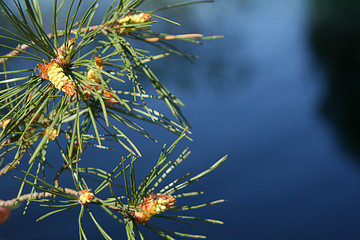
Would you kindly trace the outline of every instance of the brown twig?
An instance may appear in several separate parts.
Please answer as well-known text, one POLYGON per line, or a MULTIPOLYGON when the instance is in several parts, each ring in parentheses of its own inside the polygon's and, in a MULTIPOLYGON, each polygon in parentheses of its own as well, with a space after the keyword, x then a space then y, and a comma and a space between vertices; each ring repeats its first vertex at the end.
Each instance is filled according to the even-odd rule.
POLYGON ((64 163, 63 165, 56 174, 54 178, 54 184, 55 188, 59 189, 63 191, 72 195, 76 196, 78 195, 78 191, 71 189, 67 188, 63 188, 59 187, 59 178, 61 174, 64 170, 68 169, 68 166, 64 163))
POLYGON ((183 34, 179 35, 174 35, 161 37, 149 38, 145 38, 145 41, 151 42, 163 40, 171 40, 185 38, 204 37, 203 36, 203 34, 183 34))
MULTIPOLYGON (((0 198, 0 207, 8 207, 13 206, 20 202, 26 201, 30 199, 44 199, 52 197, 57 195, 47 192, 35 192, 33 193, 25 194, 19 197, 20 198, 16 198, 9 200, 1 200, 0 198)), ((57 189, 69 194, 77 197, 78 195, 78 191, 69 188, 65 188, 59 187, 59 180, 58 180, 62 172, 67 168, 66 164, 64 164, 56 174, 54 178, 55 185, 55 189, 53 190, 57 189)), ((25 151, 14 164, 8 163, 4 168, 0 170, 0 176, 6 173, 8 170, 13 169, 20 163, 20 159, 24 156, 25 151)))
POLYGON ((16 50, 13 50, 9 53, 5 55, 8 57, 4 58, 1 58, 0 60, 0 64, 2 64, 2 63, 7 61, 8 60, 12 57, 16 56, 22 52, 20 51, 24 51, 30 46, 26 44, 21 44, 21 45, 19 44, 16 48, 16 50))
MULTIPOLYGON (((19 166, 21 158, 23 157, 26 151, 24 151, 18 158, 14 163, 8 163, 6 166, 1 169, 0 170, 0 176, 4 175, 6 173, 10 170, 14 169, 18 164, 19 166)), ((7 145, 11 143, 15 142, 19 139, 20 135, 15 135, 17 136, 14 136, 5 140, 5 141, 0 144, 0 151, 7 145)))
POLYGON ((67 165, 64 163, 64 164, 59 170, 56 174, 54 178, 54 186, 57 188, 59 185, 59 178, 62 172, 66 169, 68 169, 67 165))
POLYGON ((10 200, 0 200, 0 206, 5 207, 9 207, 13 206, 17 204, 17 202, 22 202, 27 200, 31 198, 32 199, 38 199, 49 198, 53 195, 51 193, 43 192, 39 193, 36 192, 32 193, 31 195, 31 193, 20 196, 19 199, 15 198, 10 200))
MULTIPOLYGON (((37 193, 39 192, 35 192, 33 193, 25 194, 19 197, 20 198, 16 198, 9 200, 0 200, 0 207, 10 207, 15 205, 20 202, 26 201, 30 199, 42 199, 49 198, 55 196, 54 194, 47 192, 43 192, 37 193)), ((77 196, 77 191, 72 189, 66 188, 61 188, 64 192, 72 195, 77 196)))
MULTIPOLYGON (((20 44, 15 48, 17 49, 13 50, 9 53, 5 55, 7 57, 5 58, 1 58, 0 60, 0 64, 2 64, 2 63, 7 61, 13 57, 16 56, 27 49, 29 47, 31 47, 27 44, 20 44)), ((51 33, 47 35, 50 39, 54 37, 54 35, 55 34, 51 33)), ((32 44, 35 44, 33 41, 32 44)))
POLYGON ((20 164, 20 159, 18 160, 17 161, 13 163, 9 163, 4 167, 1 169, 0 170, 0 176, 4 175, 6 173, 11 170, 12 170, 17 166, 20 164))
MULTIPOLYGON (((28 44, 19 44, 14 51, 13 49, 12 51, 5 55, 6 57, 0 59, 0 64, 7 61, 13 57, 16 56, 22 52, 26 51, 26 49, 30 47, 28 44)), ((80 29, 81 32, 90 31, 91 31, 103 26, 104 25, 96 25, 88 28, 84 28, 86 27, 80 29)), ((51 39, 54 37, 54 33, 50 33, 46 36, 50 39, 51 39)), ((79 29, 75 29, 70 32, 73 34, 77 33, 79 29)), ((35 44, 33 41, 32 44, 35 44)))
POLYGON ((105 206, 108 208, 121 213, 124 213, 122 209, 123 208, 121 208, 114 206, 105 206))
POLYGON ((0 144, 0 150, 2 150, 5 146, 5 145, 9 144, 18 140, 20 136, 18 135, 15 136, 7 139, 5 141, 0 144))

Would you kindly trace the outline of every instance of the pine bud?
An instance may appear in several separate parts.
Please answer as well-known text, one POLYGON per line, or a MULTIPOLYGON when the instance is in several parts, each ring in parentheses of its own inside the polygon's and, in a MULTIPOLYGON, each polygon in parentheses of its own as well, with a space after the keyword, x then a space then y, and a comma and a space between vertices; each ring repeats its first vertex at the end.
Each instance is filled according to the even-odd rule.
POLYGON ((57 55, 59 60, 65 65, 70 65, 71 61, 71 53, 74 49, 74 38, 70 39, 67 46, 67 49, 65 49, 65 44, 62 45, 57 51, 57 55))
MULTIPOLYGON (((151 21, 151 15, 144 13, 140 13, 138 14, 134 14, 126 15, 121 18, 117 21, 118 25, 116 26, 125 26, 128 24, 136 24, 143 23, 151 21)), ((137 29, 133 28, 124 28, 123 32, 127 34, 133 32, 137 29)))
POLYGON ((119 102, 117 100, 109 91, 105 90, 103 91, 103 95, 105 98, 105 105, 108 107, 113 108, 115 104, 115 103, 119 102))
POLYGON ((2 121, 0 122, 2 123, 0 123, 2 127, 2 128, 6 128, 6 127, 9 123, 11 120, 10 118, 6 118, 2 121))
MULTIPOLYGON (((100 82, 99 74, 100 76, 101 74, 101 72, 100 71, 96 71, 96 68, 95 70, 91 69, 88 72, 86 77, 95 82, 99 84, 100 82)), ((98 59, 100 59, 100 57, 96 56, 95 59, 95 64, 98 68, 102 70, 103 68, 103 61, 98 59)))
POLYGON ((49 125, 44 131, 43 133, 44 137, 50 130, 50 132, 47 138, 50 142, 51 141, 55 140, 58 136, 58 132, 56 128, 52 128, 51 130, 49 125))
POLYGON ((78 193, 78 203, 84 206, 88 205, 94 198, 95 200, 95 197, 92 191, 90 190, 92 189, 88 189, 84 190, 80 190, 78 193))
POLYGON ((148 195, 144 198, 142 202, 137 205, 137 206, 141 212, 133 212, 134 218, 138 223, 144 224, 148 222, 153 215, 159 214, 165 211, 175 204, 176 200, 175 198, 170 195, 159 193, 153 194, 155 193, 148 195))
POLYGON ((143 23, 151 21, 151 16, 149 14, 143 13, 139 13, 141 14, 137 14, 127 15, 123 16, 119 21, 120 24, 134 24, 143 23))
POLYGON ((95 64, 98 68, 103 69, 103 62, 100 58, 99 56, 95 56, 94 60, 95 58, 95 64))

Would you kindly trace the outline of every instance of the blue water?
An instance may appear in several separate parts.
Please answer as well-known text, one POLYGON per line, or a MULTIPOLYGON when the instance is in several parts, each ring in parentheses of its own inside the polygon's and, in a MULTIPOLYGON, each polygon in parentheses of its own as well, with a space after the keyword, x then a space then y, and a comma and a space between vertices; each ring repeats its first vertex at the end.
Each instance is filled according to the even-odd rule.
MULTIPOLYGON (((295 0, 291 1, 280 0, 268 1, 253 0, 249 1, 239 1, 233 0, 200 5, 185 9, 183 13, 177 11, 171 12, 174 19, 183 23, 184 29, 167 24, 158 25, 176 33, 199 32, 209 35, 224 34, 225 39, 209 41, 200 46, 182 46, 189 52, 201 56, 194 64, 176 56, 152 64, 154 70, 170 90, 187 105, 183 110, 193 128, 192 141, 182 140, 176 154, 188 145, 192 152, 188 158, 178 169, 175 175, 191 171, 200 172, 227 153, 230 157, 222 166, 193 186, 192 190, 205 191, 204 195, 190 199, 192 203, 208 202, 222 198, 228 200, 224 203, 190 212, 196 216, 223 220, 225 225, 198 222, 198 228, 175 223, 167 226, 175 231, 204 234, 210 239, 242 239, 247 240, 274 239, 359 239, 360 205, 360 170, 356 155, 346 146, 336 127, 322 111, 328 93, 327 74, 321 63, 312 50, 309 36, 311 27, 310 11, 311 5, 310 1, 295 0)), ((77 224, 77 212, 65 212, 36 223, 35 219, 47 210, 32 204, 27 215, 22 216, 21 209, 14 211, 10 219, 0 227, 0 236, 4 239, 76 239, 78 233, 77 224)), ((171 143, 176 137, 165 131, 148 125, 154 137, 160 141, 156 144, 134 134, 144 158, 140 160, 143 167, 136 173, 144 175, 158 155, 163 143, 171 143)), ((122 236, 123 228, 107 216, 100 220, 107 230, 118 238, 122 236)), ((113 165, 109 160, 119 158, 119 153, 110 152, 106 160, 96 151, 83 155, 91 161, 99 161, 113 165)), ((2 194, 14 192, 7 183, 13 177, 5 176, 0 179, 2 194)), ((96 227, 91 224, 86 231, 92 239, 99 239, 96 227)), ((167 112, 166 107, 158 106, 161 110, 167 112)))

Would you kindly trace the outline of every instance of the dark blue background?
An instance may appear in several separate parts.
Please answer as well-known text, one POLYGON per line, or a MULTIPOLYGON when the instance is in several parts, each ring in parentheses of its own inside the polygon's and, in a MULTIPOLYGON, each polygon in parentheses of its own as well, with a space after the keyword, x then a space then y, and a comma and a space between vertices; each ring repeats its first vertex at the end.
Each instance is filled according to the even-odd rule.
MULTIPOLYGON (((188 200, 192 203, 209 202, 221 198, 228 199, 225 203, 190 212, 186 214, 223 220, 226 225, 216 225, 209 223, 199 223, 197 229, 178 223, 171 223, 168 227, 175 231, 204 234, 210 239, 329 239, 359 239, 360 208, 359 204, 360 192, 358 114, 359 79, 358 66, 358 29, 348 11, 358 15, 355 0, 353 7, 333 5, 335 1, 272 0, 219 1, 213 4, 205 4, 158 13, 180 22, 183 26, 179 27, 166 23, 153 26, 158 31, 169 31, 175 34, 200 32, 209 35, 225 35, 224 39, 204 42, 201 46, 181 45, 182 49, 200 56, 193 64, 177 56, 151 63, 154 71, 170 90, 186 104, 184 112, 193 127, 192 142, 184 140, 179 144, 176 154, 188 145, 193 153, 180 165, 174 177, 189 171, 202 171, 227 153, 230 158, 220 167, 190 189, 205 191, 205 195, 188 200)), ((27 215, 22 216, 22 208, 13 211, 11 218, 0 227, 0 236, 4 239, 77 239, 77 211, 64 212, 35 224, 35 219, 48 210, 32 204, 27 215)), ((137 134, 130 133, 144 157, 138 161, 138 176, 146 173, 158 156, 164 143, 170 143, 177 138, 166 131, 144 124, 159 142, 155 144, 137 134)), ((126 153, 122 150, 107 153, 95 150, 84 154, 82 158, 109 166, 126 153)), ((106 230, 117 238, 123 236, 124 228, 106 216, 99 218, 106 230)), ((12 176, 5 176, 0 179, 0 193, 7 198, 13 197, 16 191, 10 183, 12 176)), ((91 222, 86 229, 90 239, 100 239, 95 227, 91 222)), ((168 112, 165 106, 158 106, 161 111, 168 112)))

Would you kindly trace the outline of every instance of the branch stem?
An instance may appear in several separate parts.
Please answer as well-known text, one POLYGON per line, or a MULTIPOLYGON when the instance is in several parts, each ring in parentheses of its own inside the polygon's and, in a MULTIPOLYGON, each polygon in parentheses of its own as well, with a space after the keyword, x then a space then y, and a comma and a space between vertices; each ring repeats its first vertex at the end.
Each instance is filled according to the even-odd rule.
POLYGON ((145 41, 151 42, 163 40, 171 40, 184 38, 188 38, 203 37, 203 34, 182 34, 180 35, 173 35, 161 37, 149 38, 145 38, 145 41))
MULTIPOLYGON (((18 198, 16 198, 8 200, 0 200, 0 207, 10 207, 15 205, 19 203, 20 202, 26 201, 30 199, 44 199, 56 196, 51 193, 46 192, 42 192, 38 193, 39 192, 35 192, 33 193, 25 194, 21 196, 18 198)), ((60 189, 67 193, 72 195, 77 196, 77 191, 72 189, 66 188, 62 188, 60 189)))
MULTIPOLYGON (((12 50, 12 51, 5 55, 6 57, 0 59, 0 64, 7 61, 12 57, 16 56, 30 47, 28 44, 19 44, 16 48, 16 50, 12 50)), ((85 27, 80 29, 81 32, 96 30, 98 28, 104 26, 102 25, 97 25, 87 28, 85 27)), ((50 39, 52 39, 54 37, 54 33, 50 33, 46 36, 50 39)), ((73 34, 77 33, 80 30, 78 29, 74 29, 70 32, 73 34)), ((64 33, 60 34, 57 35, 59 36, 64 35, 64 33)), ((33 42, 32 42, 33 44, 35 43, 33 42)))

